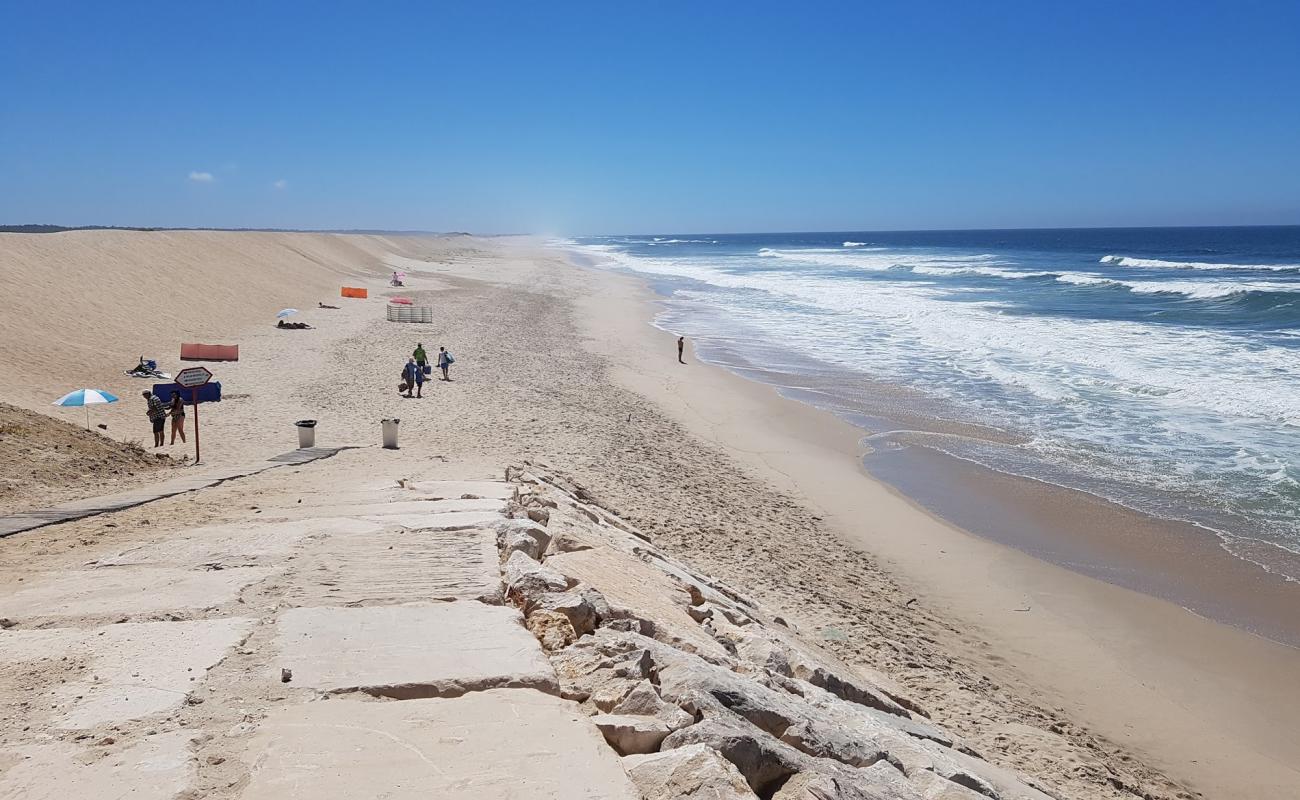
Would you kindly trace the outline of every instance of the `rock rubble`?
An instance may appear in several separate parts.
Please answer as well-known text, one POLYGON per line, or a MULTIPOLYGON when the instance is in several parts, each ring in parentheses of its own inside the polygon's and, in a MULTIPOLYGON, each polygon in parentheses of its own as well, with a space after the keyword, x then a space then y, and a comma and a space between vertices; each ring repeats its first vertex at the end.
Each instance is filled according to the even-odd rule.
POLYGON ((850 666, 798 637, 789 623, 736 590, 675 560, 582 488, 541 464, 528 462, 505 470, 516 491, 498 538, 508 599, 521 610, 556 672, 562 697, 578 701, 622 761, 645 800, 682 797, 727 799, 833 800, 934 799, 1050 800, 1055 796, 984 760, 956 736, 929 722, 924 710, 884 676, 850 666), (541 534, 523 532, 527 525, 546 528, 541 534))

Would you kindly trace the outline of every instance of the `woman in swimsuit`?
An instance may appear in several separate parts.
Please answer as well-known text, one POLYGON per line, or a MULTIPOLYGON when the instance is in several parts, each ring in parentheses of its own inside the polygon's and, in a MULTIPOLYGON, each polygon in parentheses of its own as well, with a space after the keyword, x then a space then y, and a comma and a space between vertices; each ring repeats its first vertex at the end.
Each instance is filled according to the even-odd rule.
POLYGON ((169 412, 171 419, 171 437, 170 444, 174 444, 179 434, 182 443, 186 443, 185 426, 185 421, 186 413, 184 404, 180 393, 177 392, 173 394, 169 412))

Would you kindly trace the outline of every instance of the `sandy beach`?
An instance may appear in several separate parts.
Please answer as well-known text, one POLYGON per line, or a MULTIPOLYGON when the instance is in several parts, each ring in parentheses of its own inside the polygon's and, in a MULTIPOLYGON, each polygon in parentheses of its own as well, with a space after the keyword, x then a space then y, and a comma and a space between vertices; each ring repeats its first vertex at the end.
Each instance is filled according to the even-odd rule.
MULTIPOLYGON (((1171 602, 1098 580, 955 528, 864 472, 860 429, 763 385, 695 361, 677 365, 673 337, 651 326, 657 298, 640 280, 572 265, 563 253, 532 240, 310 234, 77 232, 0 235, 0 291, 10 299, 1 323, 0 400, 78 423, 81 411, 49 409, 49 400, 83 384, 115 391, 124 401, 94 413, 118 441, 148 439, 139 382, 122 374, 143 353, 175 373, 180 341, 241 344, 239 363, 210 365, 227 399, 203 410, 203 465, 229 465, 294 449, 296 419, 317 419, 320 444, 375 446, 381 418, 399 418, 404 455, 420 457, 434 472, 485 477, 524 459, 538 459, 573 477, 667 552, 750 593, 845 660, 888 675, 991 762, 1021 771, 1063 798, 1280 798, 1300 793, 1300 698, 1295 693, 1300 651, 1188 612, 1171 602), (397 395, 398 371, 418 341, 431 351, 444 344, 456 357, 449 382, 431 381, 418 401, 397 395), (399 294, 434 309, 433 325, 386 323, 385 297, 399 294), (277 331, 273 315, 288 306, 313 330, 277 331), (96 290, 69 292, 52 305, 47 278, 56 274, 66 283, 96 290), (368 301, 338 298, 344 284, 368 287, 368 301), (392 269, 408 272, 406 289, 386 287, 392 269)), ((86 560, 88 521, 0 541, 6 577, 86 560)), ((79 487, 69 480, 28 489, 25 505, 138 484, 139 476, 79 487)), ((229 486, 205 508, 257 506, 258 497, 229 486)), ((374 471, 377 452, 327 469, 374 471)), ((286 475, 258 491, 298 491, 286 475)), ((179 444, 165 451, 178 458, 190 452, 179 444)))

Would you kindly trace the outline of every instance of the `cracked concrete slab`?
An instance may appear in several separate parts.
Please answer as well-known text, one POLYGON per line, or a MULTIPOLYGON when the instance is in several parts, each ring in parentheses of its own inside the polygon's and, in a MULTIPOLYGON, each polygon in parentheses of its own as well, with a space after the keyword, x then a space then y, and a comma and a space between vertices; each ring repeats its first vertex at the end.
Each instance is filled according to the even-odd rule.
POLYGON ((89 562, 88 566, 109 567, 146 565, 195 567, 206 564, 221 564, 227 567, 277 563, 295 549, 302 541, 311 537, 329 535, 366 535, 383 529, 376 523, 343 517, 323 517, 279 523, 214 525, 180 531, 164 543, 150 542, 89 562))
POLYGON ((49 629, 0 632, 0 664, 60 662, 70 671, 43 670, 46 685, 30 687, 54 699, 53 708, 47 712, 43 701, 39 713, 51 715, 53 723, 62 729, 81 729, 136 719, 178 708, 189 692, 202 685, 208 669, 217 663, 253 629, 254 620, 235 618, 180 622, 127 623, 88 629, 49 629))
MULTIPOLYGON (((397 487, 395 481, 369 484, 364 491, 383 492, 397 492, 407 496, 414 494, 447 499, 461 498, 466 495, 472 495, 476 497, 506 500, 513 498, 515 490, 514 484, 491 480, 418 480, 407 482, 407 488, 397 487)), ((390 495, 394 500, 398 497, 390 495)))
POLYGON ((333 502, 327 505, 315 506, 306 503, 275 511, 295 517, 384 515, 393 514, 434 514, 452 512, 488 512, 500 514, 505 506, 505 501, 494 499, 464 499, 424 500, 411 498, 406 500, 386 502, 370 500, 355 503, 333 502))
POLYGON ((361 797, 382 797, 392 800, 488 800, 512 798, 582 800, 637 800, 640 796, 627 777, 617 757, 574 703, 529 690, 497 689, 457 697, 396 702, 367 702, 348 697, 279 709, 263 721, 244 754, 253 774, 238 800, 350 800, 361 797))
POLYGON ((310 549, 294 568, 294 575, 283 596, 295 605, 342 605, 381 602, 476 600, 500 604, 502 592, 494 531, 479 529, 444 531, 390 531, 355 537, 333 537, 310 549))
POLYGON ((273 571, 268 568, 247 568, 212 570, 192 570, 164 567, 129 566, 43 573, 25 580, 25 588, 0 600, 0 616, 22 621, 33 618, 91 617, 113 615, 131 615, 215 606, 233 600, 243 588, 268 576, 273 571))
POLYGON ((93 758, 89 750, 67 742, 28 744, 0 750, 0 798, 7 800, 78 800, 83 797, 98 800, 174 800, 190 790, 194 781, 194 769, 189 746, 190 733, 178 731, 150 736, 134 746, 93 758))
POLYGON ((524 628, 522 616, 517 609, 465 600, 445 603, 349 608, 301 608, 284 611, 277 620, 276 643, 279 652, 272 664, 276 681, 283 667, 292 670, 292 686, 329 691, 360 691, 397 698, 447 697, 492 687, 526 687, 559 694, 557 678, 534 637, 524 628))
POLYGON ((452 530, 456 529, 489 526, 493 523, 502 519, 500 512, 474 511, 451 511, 443 513, 414 513, 363 515, 361 518, 387 526, 398 526, 413 530, 452 530))

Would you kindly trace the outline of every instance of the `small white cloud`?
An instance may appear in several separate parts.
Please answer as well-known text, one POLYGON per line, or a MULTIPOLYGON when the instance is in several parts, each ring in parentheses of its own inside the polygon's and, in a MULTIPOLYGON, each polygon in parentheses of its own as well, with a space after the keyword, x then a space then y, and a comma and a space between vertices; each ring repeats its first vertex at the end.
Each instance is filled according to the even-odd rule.
POLYGON ((275 189, 280 190, 287 188, 288 184, 287 180, 283 179, 278 179, 272 184, 275 189))
POLYGON ((215 179, 213 175, 209 172, 191 171, 188 177, 191 182, 206 183, 213 182, 215 179))

